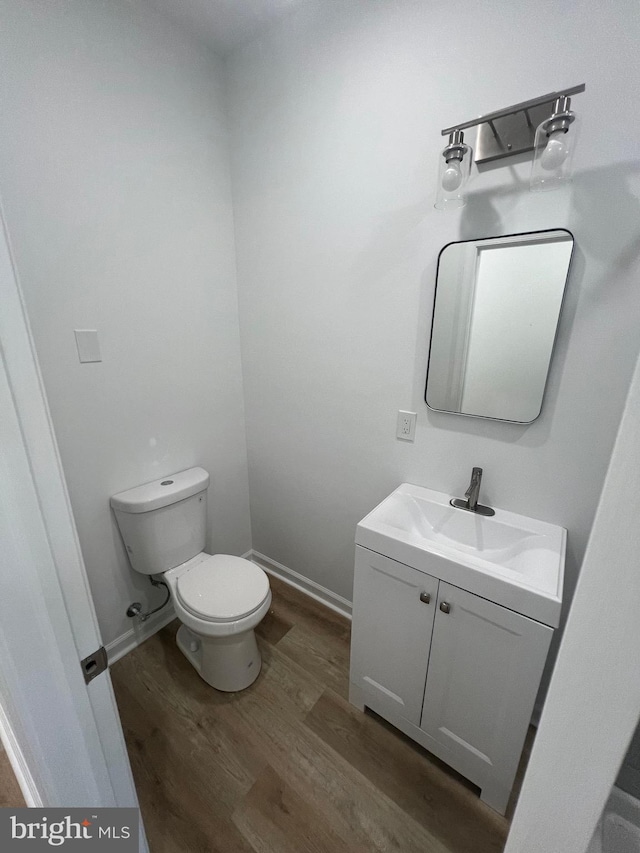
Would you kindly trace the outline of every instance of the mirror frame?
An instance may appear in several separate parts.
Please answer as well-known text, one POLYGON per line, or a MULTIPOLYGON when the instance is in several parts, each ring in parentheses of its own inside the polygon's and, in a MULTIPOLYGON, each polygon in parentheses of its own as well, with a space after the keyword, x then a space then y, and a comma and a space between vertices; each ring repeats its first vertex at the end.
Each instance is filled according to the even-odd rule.
POLYGON ((558 335, 575 249, 575 236, 568 228, 548 228, 534 231, 522 232, 452 241, 443 246, 438 255, 429 340, 429 349, 425 384, 424 401, 428 409, 439 413, 505 423, 525 425, 533 423, 541 414, 547 389, 551 367, 557 343, 558 335), (561 298, 553 341, 550 352, 548 366, 538 412, 531 420, 521 421, 484 415, 461 412, 455 412, 445 409, 439 409, 430 405, 427 398, 427 394, 435 318, 441 257, 445 250, 451 246, 463 243, 470 243, 496 240, 514 237, 525 237, 551 233, 552 232, 563 232, 571 238, 571 250, 561 298))

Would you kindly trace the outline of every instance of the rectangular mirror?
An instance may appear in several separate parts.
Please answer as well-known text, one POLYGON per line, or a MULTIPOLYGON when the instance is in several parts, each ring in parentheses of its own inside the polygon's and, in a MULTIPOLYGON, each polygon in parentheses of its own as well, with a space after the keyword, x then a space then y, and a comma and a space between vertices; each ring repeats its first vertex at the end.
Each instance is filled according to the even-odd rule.
POLYGON ((429 408, 440 411, 530 424, 540 414, 573 248, 573 237, 569 231, 557 229, 501 237, 449 243, 439 254, 425 399, 429 408))

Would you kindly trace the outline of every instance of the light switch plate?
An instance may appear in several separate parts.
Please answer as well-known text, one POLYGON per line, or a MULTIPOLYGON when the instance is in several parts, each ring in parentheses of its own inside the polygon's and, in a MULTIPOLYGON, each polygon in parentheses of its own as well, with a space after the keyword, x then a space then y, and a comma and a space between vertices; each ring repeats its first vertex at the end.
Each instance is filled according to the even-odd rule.
POLYGON ((80 363, 102 362, 101 357, 97 330, 83 329, 74 330, 79 359, 80 363))

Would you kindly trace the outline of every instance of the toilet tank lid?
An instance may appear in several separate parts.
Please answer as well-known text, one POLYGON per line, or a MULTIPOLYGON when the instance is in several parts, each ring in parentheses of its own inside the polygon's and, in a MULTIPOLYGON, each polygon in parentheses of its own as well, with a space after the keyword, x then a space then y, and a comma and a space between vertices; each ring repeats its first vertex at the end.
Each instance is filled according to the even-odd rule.
POLYGON ((207 489, 210 480, 208 472, 198 466, 169 476, 113 495, 110 502, 113 508, 122 512, 133 513, 144 513, 161 508, 185 499, 207 489))

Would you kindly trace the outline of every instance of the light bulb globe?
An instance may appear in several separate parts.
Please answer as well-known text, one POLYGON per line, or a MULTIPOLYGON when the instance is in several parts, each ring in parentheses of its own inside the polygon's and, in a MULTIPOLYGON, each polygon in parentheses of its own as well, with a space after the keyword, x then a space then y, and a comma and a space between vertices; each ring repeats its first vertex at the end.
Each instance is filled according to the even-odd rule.
POLYGON ((569 149, 563 139, 556 135, 552 135, 549 140, 540 158, 540 166, 547 171, 553 171, 559 169, 568 157, 569 149))
POLYGON ((442 174, 442 188, 447 192, 453 192, 461 186, 462 180, 462 173, 459 162, 454 159, 447 164, 447 167, 442 174))

